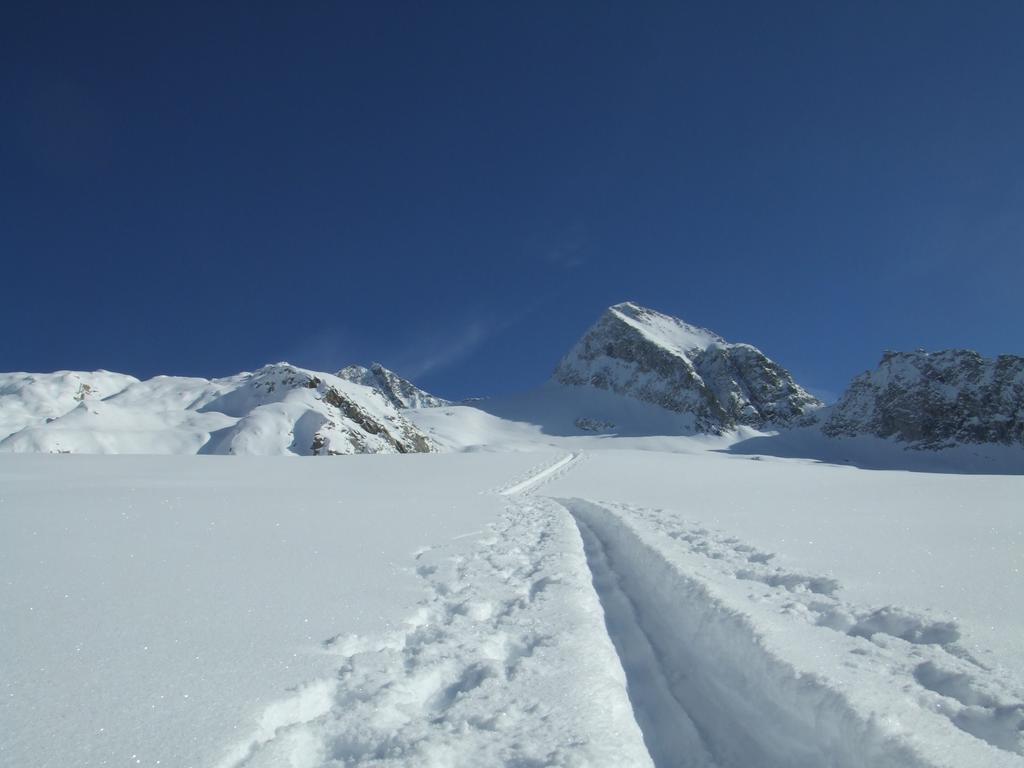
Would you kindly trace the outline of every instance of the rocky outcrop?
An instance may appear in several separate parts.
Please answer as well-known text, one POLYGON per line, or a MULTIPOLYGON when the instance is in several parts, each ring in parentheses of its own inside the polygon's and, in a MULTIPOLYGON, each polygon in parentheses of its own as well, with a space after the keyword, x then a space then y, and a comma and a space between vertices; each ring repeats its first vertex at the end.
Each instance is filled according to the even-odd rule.
POLYGON ((597 387, 681 413, 692 414, 696 431, 718 433, 743 425, 764 428, 804 423, 821 403, 796 384, 789 372, 751 345, 729 343, 713 332, 688 324, 676 318, 628 302, 611 306, 559 364, 552 378, 562 385, 597 387))
POLYGON ((248 431, 261 435, 274 432, 259 424, 251 424, 255 415, 291 424, 289 434, 293 439, 289 452, 316 455, 332 455, 358 453, 404 453, 429 452, 432 447, 426 436, 409 423, 379 391, 326 374, 311 372, 283 363, 266 366, 252 374, 245 374, 239 386, 203 406, 203 410, 212 410, 243 417, 236 426, 207 449, 212 452, 255 453, 248 431))
POLYGON ((1007 445, 1024 445, 1024 357, 1005 355, 990 360, 970 350, 949 350, 938 352, 886 352, 876 370, 866 372, 854 379, 822 427, 824 433, 831 436, 869 435, 900 440, 920 448, 940 448, 959 443, 995 443, 1007 445))
POLYGON ((451 405, 450 401, 435 396, 417 387, 413 383, 375 362, 369 368, 359 365, 350 365, 337 372, 337 376, 356 383, 376 389, 380 392, 398 409, 415 408, 443 407, 451 405))

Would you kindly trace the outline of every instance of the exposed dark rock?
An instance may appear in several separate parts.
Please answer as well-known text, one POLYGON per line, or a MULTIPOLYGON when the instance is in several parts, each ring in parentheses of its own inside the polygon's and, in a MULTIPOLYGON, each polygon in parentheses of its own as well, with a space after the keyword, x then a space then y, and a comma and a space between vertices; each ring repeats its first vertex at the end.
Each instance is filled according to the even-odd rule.
POLYGON ((413 408, 442 407, 451 405, 450 401, 435 396, 419 388, 411 382, 386 368, 379 363, 373 362, 369 368, 358 365, 350 365, 336 373, 338 377, 376 389, 398 409, 413 408))
POLYGON ((886 352, 877 368, 856 377, 834 408, 822 429, 829 436, 847 436, 866 434, 900 440, 921 448, 940 448, 956 443, 990 443, 1024 445, 1024 357, 1005 355, 990 360, 971 350, 948 350, 940 352, 886 352))
POLYGON ((283 363, 266 366, 247 376, 250 392, 256 393, 256 399, 237 390, 226 393, 202 407, 242 417, 270 403, 286 402, 307 404, 308 411, 296 421, 296 429, 300 422, 317 425, 312 433, 302 430, 296 434, 311 435, 308 442, 297 444, 301 452, 308 451, 314 455, 384 452, 410 453, 433 451, 430 440, 412 425, 376 388, 352 387, 351 383, 326 374, 317 374, 283 363), (346 391, 348 387, 359 392, 346 391))

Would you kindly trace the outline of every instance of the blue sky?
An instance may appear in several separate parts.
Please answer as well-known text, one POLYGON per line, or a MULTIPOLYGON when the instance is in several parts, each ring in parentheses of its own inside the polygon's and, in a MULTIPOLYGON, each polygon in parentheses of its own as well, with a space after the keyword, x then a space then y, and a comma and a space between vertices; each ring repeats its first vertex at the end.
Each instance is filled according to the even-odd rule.
POLYGON ((833 394, 888 349, 970 347, 987 354, 1024 352, 1024 7, 1023 3, 462 3, 151 4, 8 4, 0 28, 0 257, 3 285, 0 370, 111 369, 136 374, 225 375, 281 359, 326 371, 376 359, 451 397, 512 391, 536 385, 605 306, 629 298, 759 346, 814 390, 833 394))

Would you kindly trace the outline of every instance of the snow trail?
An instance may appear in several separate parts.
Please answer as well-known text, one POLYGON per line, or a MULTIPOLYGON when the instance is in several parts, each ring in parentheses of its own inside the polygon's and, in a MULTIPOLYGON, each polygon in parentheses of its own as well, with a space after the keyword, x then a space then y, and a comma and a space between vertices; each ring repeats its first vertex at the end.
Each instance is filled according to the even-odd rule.
POLYGON ((626 673, 629 695, 656 765, 780 768, 920 768, 942 766, 1021 766, 1022 702, 958 648, 956 623, 936 621, 891 606, 860 611, 833 596, 840 587, 834 580, 787 572, 767 565, 773 556, 701 528, 690 528, 654 511, 573 499, 560 499, 579 527, 606 621, 626 673))
POLYGON ((581 458, 582 454, 578 452, 567 455, 551 465, 532 473, 524 479, 498 491, 499 495, 513 496, 534 491, 536 488, 568 470, 570 466, 581 458))
POLYGON ((536 768, 543 766, 646 767, 652 765, 626 693, 626 681, 613 646, 603 627, 603 612, 590 582, 590 572, 575 523, 559 504, 527 492, 577 459, 574 453, 514 484, 502 519, 477 537, 462 538, 419 551, 415 568, 429 595, 400 630, 386 635, 329 637, 322 650, 340 659, 335 678, 305 685, 293 696, 266 709, 252 734, 229 750, 217 768, 313 768, 317 766, 444 767, 510 766, 536 768))

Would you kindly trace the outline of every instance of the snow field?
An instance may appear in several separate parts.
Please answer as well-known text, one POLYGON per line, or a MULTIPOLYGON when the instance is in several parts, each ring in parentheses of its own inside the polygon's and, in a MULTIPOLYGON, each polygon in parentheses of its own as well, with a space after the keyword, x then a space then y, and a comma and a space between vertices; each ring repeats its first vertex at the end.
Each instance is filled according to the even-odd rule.
POLYGON ((1020 689, 977 661, 963 645, 957 621, 895 606, 862 606, 845 601, 838 579, 776 566, 776 555, 671 512, 625 504, 537 497, 538 488, 571 475, 591 455, 575 453, 538 465, 495 491, 512 502, 486 535, 419 552, 417 570, 431 594, 401 631, 387 635, 331 637, 324 646, 343 660, 335 677, 304 687, 294 698, 271 706, 251 739, 237 745, 218 768, 297 766, 641 765, 728 768, 756 765, 768 768, 952 768, 956 766, 1022 767, 1024 706, 1020 689))
MULTIPOLYGON (((370 636, 400 627, 422 597, 426 582, 415 573, 414 554, 428 544, 473 546, 473 537, 501 516, 509 500, 489 492, 541 462, 549 465, 565 454, 352 456, 308 461, 269 457, 0 455, 0 762, 0 766, 50 768, 138 765, 209 768, 264 721, 268 728, 291 717, 284 709, 266 716, 267 707, 307 683, 333 677, 339 661, 320 644, 337 633, 370 636)), ((314 688, 299 712, 304 718, 320 694, 314 688)))
POLYGON ((547 766, 733 768, 1019 768, 1024 765, 1024 696, 1018 610, 1022 478, 866 471, 799 461, 729 456, 705 440, 543 436, 526 452, 354 457, 306 462, 243 457, 0 456, 0 626, 0 716, 9 738, 0 742, 0 765, 165 765, 228 768, 371 766, 547 766))

